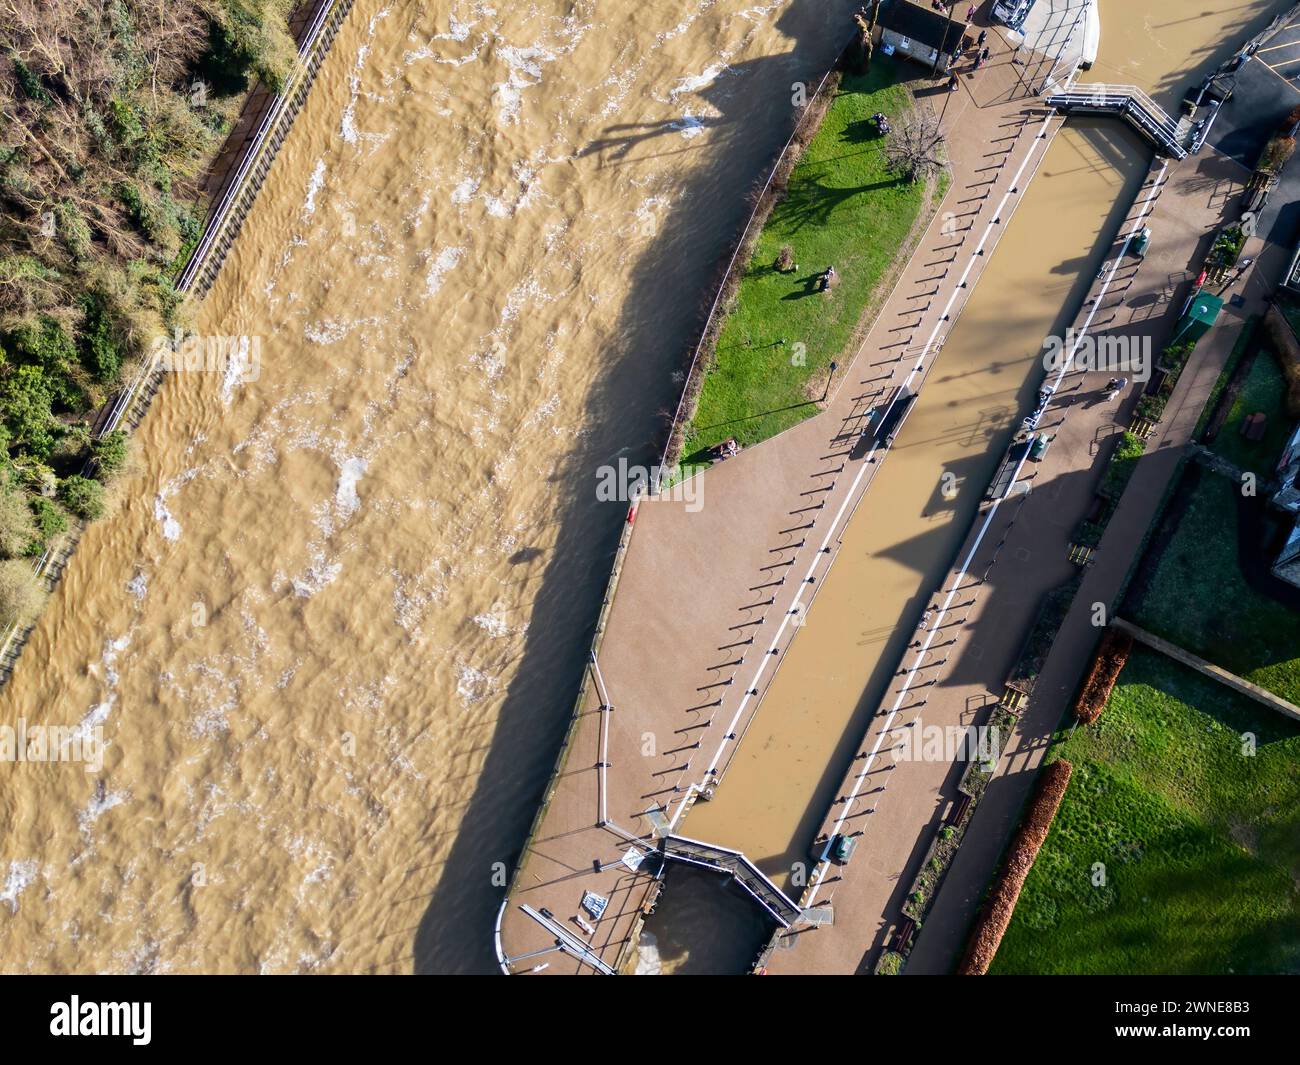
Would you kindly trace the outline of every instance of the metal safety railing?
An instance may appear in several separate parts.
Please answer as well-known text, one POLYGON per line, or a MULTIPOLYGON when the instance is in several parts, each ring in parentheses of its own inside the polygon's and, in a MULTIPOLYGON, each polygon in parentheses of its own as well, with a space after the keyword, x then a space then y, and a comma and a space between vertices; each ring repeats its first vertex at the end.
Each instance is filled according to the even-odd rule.
POLYGON ((667 860, 677 861, 728 874, 783 927, 789 927, 802 913, 800 906, 788 897, 741 852, 677 835, 668 835, 660 842, 661 854, 667 860))
POLYGON ((1099 83, 1080 85, 1049 95, 1046 100, 1048 105, 1066 114, 1112 114, 1127 121, 1161 153, 1180 160, 1187 156, 1183 127, 1146 93, 1135 85, 1114 85, 1099 83))

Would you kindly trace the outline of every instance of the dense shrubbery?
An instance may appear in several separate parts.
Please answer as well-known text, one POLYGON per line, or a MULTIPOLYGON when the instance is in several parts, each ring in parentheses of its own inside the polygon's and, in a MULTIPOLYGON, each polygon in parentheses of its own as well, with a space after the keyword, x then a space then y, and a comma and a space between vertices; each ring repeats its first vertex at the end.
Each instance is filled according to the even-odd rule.
POLYGON ((0 558, 37 554, 48 539, 68 526, 63 506, 85 518, 102 508, 102 491, 72 479, 93 456, 97 477, 110 477, 125 461, 124 439, 91 443, 92 414, 118 386, 128 364, 159 331, 171 331, 180 308, 172 277, 201 232, 203 210, 197 186, 239 107, 238 95, 254 77, 278 86, 293 62, 294 47, 286 26, 291 0, 7 0, 0 28, 0 440, 0 558))
POLYGON ((32 578, 30 567, 20 559, 0 560, 0 626, 30 623, 39 613, 44 597, 43 589, 32 578))
POLYGON ((1129 634, 1112 628, 1106 628, 1074 708, 1075 715, 1083 724, 1092 724, 1098 719, 1125 664, 1132 649, 1133 641, 1129 634))
POLYGON ((1297 313, 1292 305, 1283 304, 1281 309, 1276 305, 1269 308, 1263 319, 1264 333, 1283 373, 1287 386, 1286 412, 1289 417, 1300 417, 1300 342, 1297 338, 1293 316, 1297 313))
POLYGON ((1118 501, 1134 472, 1137 462, 1145 452, 1146 441, 1130 431, 1124 431, 1106 467, 1099 490, 1101 494, 1109 499, 1118 501))
POLYGON ((1035 793, 1027 805, 1023 820, 1012 842, 986 902, 978 917, 965 955, 958 969, 958 975, 982 975, 987 972, 1009 924, 1025 880, 1048 834, 1069 782, 1072 771, 1071 763, 1062 758, 1051 763, 1043 770, 1035 793))

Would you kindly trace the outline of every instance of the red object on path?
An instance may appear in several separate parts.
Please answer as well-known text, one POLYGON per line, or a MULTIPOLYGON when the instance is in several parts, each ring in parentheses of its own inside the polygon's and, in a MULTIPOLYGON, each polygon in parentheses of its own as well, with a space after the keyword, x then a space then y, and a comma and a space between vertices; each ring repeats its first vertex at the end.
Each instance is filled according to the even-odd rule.
POLYGON ((626 520, 628 524, 634 524, 636 513, 636 507, 634 506, 629 508, 626 520))

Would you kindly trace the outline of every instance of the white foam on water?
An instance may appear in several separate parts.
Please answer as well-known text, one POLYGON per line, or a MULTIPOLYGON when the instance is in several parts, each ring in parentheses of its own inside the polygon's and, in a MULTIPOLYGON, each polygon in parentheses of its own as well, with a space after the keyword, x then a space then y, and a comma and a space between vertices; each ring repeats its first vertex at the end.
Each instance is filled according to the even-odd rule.
POLYGON ((172 514, 166 503, 173 494, 196 476, 199 471, 197 467, 191 467, 169 481, 161 487, 155 498, 153 513, 155 518, 161 525, 164 538, 170 542, 178 541, 182 531, 182 526, 172 514))
POLYGON ((160 493, 155 497, 154 508, 154 517, 162 526, 162 532, 165 539, 171 542, 175 542, 179 540, 183 528, 167 508, 164 495, 160 493))
POLYGON ((697 92, 712 85, 727 69, 725 64, 718 63, 710 66, 698 75, 681 78, 669 93, 670 100, 674 100, 680 95, 697 92))
POLYGON ((543 48, 537 46, 522 48, 502 46, 497 53, 508 67, 507 80, 494 85, 492 93, 492 99, 502 124, 509 125, 517 121, 522 101, 522 91, 542 83, 542 62, 552 61, 556 58, 554 54, 543 48))
POLYGON ((361 76, 367 61, 378 24, 382 20, 389 14, 389 8, 383 8, 369 19, 367 41, 359 48, 354 70, 349 80, 350 90, 349 100, 343 111, 340 127, 340 134, 347 143, 355 145, 358 140, 358 132, 355 120, 356 104, 360 94, 361 76))
POLYGON ((304 337, 311 343, 322 345, 333 344, 347 335, 351 328, 350 324, 342 322, 336 319, 326 319, 316 323, 304 323, 304 337))
POLYGON ((457 693, 465 706, 472 705, 491 693, 494 687, 492 678, 485 673, 465 663, 458 663, 456 667, 457 675, 457 693))
POLYGON ((501 44, 495 53, 508 67, 507 80, 493 86, 492 99, 502 125, 512 125, 518 120, 523 92, 540 84, 543 78, 543 66, 571 53, 591 26, 580 25, 574 16, 563 19, 558 35, 563 43, 557 47, 558 51, 538 43, 523 47, 501 44))
POLYGON ((324 159, 318 160, 309 180, 308 188, 303 210, 304 215, 309 217, 315 212, 316 198, 324 184, 326 169, 324 159))
POLYGON ((450 14, 449 19, 449 31, 445 33, 434 34, 433 40, 451 40, 457 42, 463 42, 468 39, 473 23, 463 21, 457 18, 455 14, 450 14))
POLYGON ((693 115, 688 111, 683 117, 670 123, 670 127, 678 131, 686 138, 692 138, 704 133, 704 122, 698 117, 693 115))
POLYGON ((77 819, 81 832, 88 835, 95 822, 107 811, 127 801, 130 797, 129 793, 124 791, 109 791, 100 780, 95 792, 91 797, 85 809, 77 814, 77 819))
POLYGON ((254 380, 260 372, 260 366, 255 362, 253 349, 249 339, 245 337, 227 345, 226 356, 219 396, 224 406, 228 406, 232 398, 236 386, 245 382, 254 380))
POLYGON ((510 634, 510 628, 508 622, 502 617, 495 613, 485 613, 474 616, 473 621, 490 636, 494 638, 501 638, 510 634))
POLYGON ((340 467, 340 475, 336 489, 335 502, 336 509, 345 520, 353 515, 360 506, 360 500, 357 490, 357 485, 367 469, 368 463, 364 458, 352 457, 345 460, 340 467))
POLYGON ((0 892, 0 902, 8 905, 12 914, 18 910, 18 899, 22 892, 33 883, 39 871, 38 862, 29 859, 11 861, 3 889, 0 892))
POLYGON ((103 725, 109 717, 117 699, 117 687, 120 677, 115 668, 119 654, 129 648, 133 634, 129 631, 116 639, 105 642, 100 663, 104 675, 105 693, 101 701, 90 708, 79 723, 76 732, 77 739, 83 743, 89 738, 92 730, 103 725))
POLYGON ((462 205, 469 202, 478 189, 481 182, 481 177, 471 175, 463 178, 454 188, 451 195, 452 204, 462 205))
POLYGON ((342 571, 342 563, 327 559, 322 552, 316 552, 317 557, 301 576, 293 578, 291 583, 295 596, 302 598, 310 598, 334 582, 342 571))
POLYGON ((425 278, 426 292, 429 297, 436 294, 442 285, 445 275, 457 266, 463 254, 463 249, 459 247, 443 248, 429 265, 425 278))

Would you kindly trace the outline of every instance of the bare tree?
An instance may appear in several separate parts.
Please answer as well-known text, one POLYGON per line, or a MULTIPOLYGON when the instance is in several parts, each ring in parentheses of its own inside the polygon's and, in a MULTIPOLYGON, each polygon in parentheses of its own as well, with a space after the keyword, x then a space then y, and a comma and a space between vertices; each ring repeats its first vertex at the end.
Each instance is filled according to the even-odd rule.
POLYGON ((940 172, 944 166, 944 139, 936 117, 927 109, 921 108, 901 120, 890 133, 885 148, 886 159, 891 170, 913 182, 926 179, 940 172))

